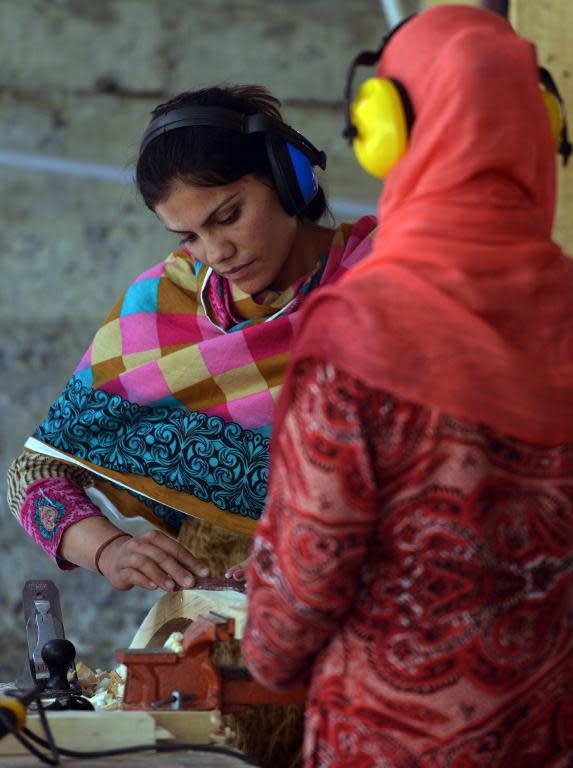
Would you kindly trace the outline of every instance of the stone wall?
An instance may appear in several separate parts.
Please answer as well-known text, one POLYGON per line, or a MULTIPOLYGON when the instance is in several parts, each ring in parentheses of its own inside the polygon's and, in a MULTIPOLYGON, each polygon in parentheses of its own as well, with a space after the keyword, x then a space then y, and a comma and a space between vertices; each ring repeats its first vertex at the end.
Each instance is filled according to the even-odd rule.
MULTIPOLYGON (((136 155, 138 141, 153 105, 180 91, 218 82, 260 82, 284 100, 286 118, 327 151, 330 163, 324 185, 332 197, 374 205, 379 187, 359 170, 341 136, 341 96, 347 65, 356 51, 377 45, 385 26, 377 0, 290 0, 286 2, 253 0, 2 0, 0 7, 0 153, 24 153, 128 168, 136 155)), ((20 596, 26 578, 53 578, 59 585, 68 634, 86 661, 101 666, 111 665, 113 649, 126 643, 155 597, 140 590, 115 593, 102 578, 88 572, 60 573, 27 538, 6 511, 4 471, 64 384, 117 295, 136 274, 165 257, 174 243, 141 203, 130 185, 0 165, 0 251, 2 262, 0 289, 1 430, 0 463, 3 555, 0 561, 0 681, 12 678, 25 658, 20 596)))

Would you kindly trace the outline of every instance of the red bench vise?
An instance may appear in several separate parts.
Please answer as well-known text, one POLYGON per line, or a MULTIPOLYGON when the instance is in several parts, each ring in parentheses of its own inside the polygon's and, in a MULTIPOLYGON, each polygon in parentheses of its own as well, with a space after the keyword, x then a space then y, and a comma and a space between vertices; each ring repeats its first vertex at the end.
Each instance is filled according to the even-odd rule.
POLYGON ((253 679, 246 669, 217 666, 212 662, 212 650, 215 643, 229 641, 235 634, 235 620, 210 612, 192 621, 185 631, 183 637, 183 655, 163 648, 131 649, 117 649, 116 659, 127 667, 127 674, 122 708, 126 710, 218 710, 223 713, 233 712, 248 706, 264 704, 303 704, 306 696, 306 687, 300 684, 284 692, 274 692, 264 688, 253 679))

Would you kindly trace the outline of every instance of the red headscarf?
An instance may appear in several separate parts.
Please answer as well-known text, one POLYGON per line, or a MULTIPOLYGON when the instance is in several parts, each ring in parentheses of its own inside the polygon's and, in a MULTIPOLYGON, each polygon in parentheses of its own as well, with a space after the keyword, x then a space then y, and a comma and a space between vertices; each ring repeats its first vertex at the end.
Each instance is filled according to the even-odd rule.
MULTIPOLYGON (((573 264, 550 239, 555 206, 556 158, 548 117, 541 97, 534 46, 516 34, 505 20, 489 11, 463 6, 439 6, 423 12, 404 25, 386 46, 376 74, 397 79, 407 88, 416 115, 407 153, 389 175, 379 205, 380 228, 372 253, 337 285, 318 292, 304 310, 292 358, 321 357, 369 384, 420 404, 438 407, 456 417, 484 423, 501 432, 535 443, 555 444, 573 439, 573 264)), ((279 418, 289 401, 287 380, 279 418)))

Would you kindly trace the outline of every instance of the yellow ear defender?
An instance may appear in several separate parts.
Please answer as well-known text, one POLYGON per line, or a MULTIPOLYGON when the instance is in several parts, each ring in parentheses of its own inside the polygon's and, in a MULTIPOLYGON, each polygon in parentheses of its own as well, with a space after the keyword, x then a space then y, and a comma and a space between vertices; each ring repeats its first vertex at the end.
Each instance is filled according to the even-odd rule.
POLYGON ((549 117, 552 134, 556 148, 559 147, 563 126, 562 114, 560 105, 554 94, 541 87, 542 97, 544 101, 549 117))
POLYGON ((344 94, 345 126, 343 134, 352 145, 359 163, 365 171, 376 178, 383 179, 402 157, 407 148, 409 135, 414 116, 409 97, 404 87, 396 79, 382 78, 370 78, 363 83, 354 99, 352 99, 352 85, 355 69, 359 66, 371 66, 377 63, 385 46, 398 29, 413 17, 408 17, 385 35, 378 51, 364 51, 356 56, 349 70, 344 94))
POLYGON ((539 73, 541 92, 548 113, 551 129, 555 144, 556 150, 561 156, 563 165, 566 165, 573 151, 573 147, 569 139, 567 121, 564 103, 553 77, 547 69, 543 67, 539 67, 539 73))
POLYGON ((408 145, 409 121, 404 105, 404 100, 400 87, 395 81, 379 78, 370 78, 363 83, 351 105, 351 119, 356 131, 352 144, 359 163, 369 174, 382 180, 405 153, 408 145))
MULTIPOLYGON (((355 69, 359 66, 372 66, 378 62, 386 45, 399 28, 413 17, 409 17, 385 35, 378 51, 364 51, 356 56, 349 70, 344 94, 345 126, 343 135, 352 145, 359 163, 365 171, 376 178, 384 179, 405 153, 408 146, 408 139, 414 119, 414 112, 406 90, 398 80, 385 78, 370 78, 363 83, 356 96, 352 99, 352 85, 355 69)), ((540 67, 539 72, 541 92, 547 109, 557 152, 561 155, 563 164, 566 165, 573 149, 568 136, 568 130, 564 104, 554 80, 546 68, 540 67)))

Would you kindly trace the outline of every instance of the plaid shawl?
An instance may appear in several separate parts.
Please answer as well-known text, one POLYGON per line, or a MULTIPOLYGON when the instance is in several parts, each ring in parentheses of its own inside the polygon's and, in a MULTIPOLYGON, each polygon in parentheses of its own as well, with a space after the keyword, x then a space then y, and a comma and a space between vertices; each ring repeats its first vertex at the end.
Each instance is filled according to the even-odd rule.
POLYGON ((367 216, 352 225, 343 223, 336 231, 329 251, 312 274, 282 293, 267 291, 251 297, 200 263, 195 263, 184 250, 175 253, 137 278, 123 294, 98 332, 59 399, 51 407, 47 418, 38 428, 26 447, 87 468, 96 475, 96 484, 126 516, 143 515, 159 526, 177 528, 186 513, 239 532, 251 533, 263 508, 267 489, 269 440, 278 395, 286 366, 297 312, 306 295, 320 285, 333 283, 369 252, 376 219, 367 216))

